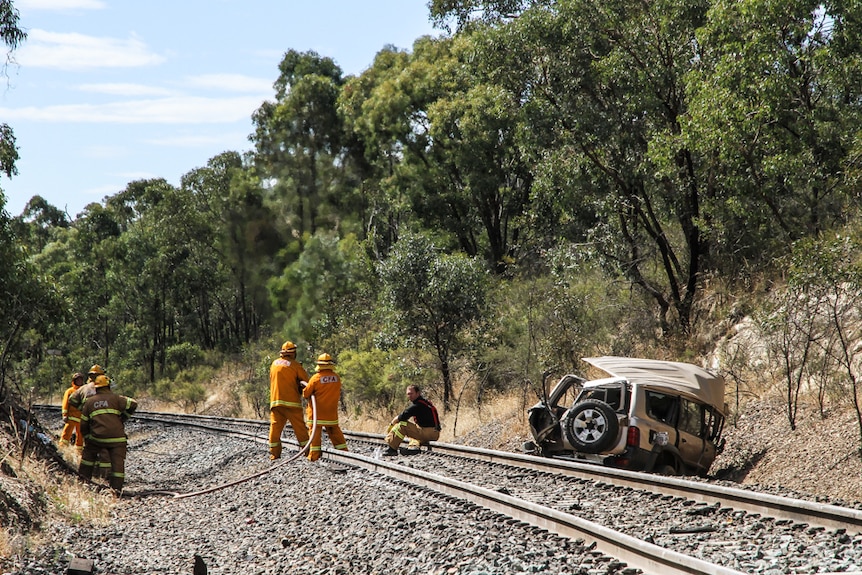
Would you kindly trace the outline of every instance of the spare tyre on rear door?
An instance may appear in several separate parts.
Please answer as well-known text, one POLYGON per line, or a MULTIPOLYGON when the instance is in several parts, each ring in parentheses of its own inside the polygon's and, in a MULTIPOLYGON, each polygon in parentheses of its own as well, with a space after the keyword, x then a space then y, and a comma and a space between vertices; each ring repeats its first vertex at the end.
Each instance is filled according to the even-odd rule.
POLYGON ((620 429, 617 415, 609 404, 595 399, 587 399, 571 407, 563 418, 566 437, 570 444, 582 453, 597 454, 602 452, 617 442, 620 429))

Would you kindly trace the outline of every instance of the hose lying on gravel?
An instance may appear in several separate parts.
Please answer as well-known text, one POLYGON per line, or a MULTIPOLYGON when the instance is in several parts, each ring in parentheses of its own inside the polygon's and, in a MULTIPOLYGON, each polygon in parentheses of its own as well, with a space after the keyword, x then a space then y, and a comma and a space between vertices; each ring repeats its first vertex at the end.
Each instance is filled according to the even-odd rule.
POLYGON ((317 427, 317 419, 316 402, 314 396, 311 396, 312 416, 312 426, 309 441, 295 454, 290 458, 277 464, 272 466, 265 470, 237 480, 198 491, 187 493, 180 493, 168 491, 148 491, 144 493, 137 494, 134 496, 153 495, 161 494, 164 495, 171 495, 176 499, 188 498, 213 492, 249 481, 256 478, 267 474, 291 462, 308 453, 311 445, 311 438, 313 438, 317 427))

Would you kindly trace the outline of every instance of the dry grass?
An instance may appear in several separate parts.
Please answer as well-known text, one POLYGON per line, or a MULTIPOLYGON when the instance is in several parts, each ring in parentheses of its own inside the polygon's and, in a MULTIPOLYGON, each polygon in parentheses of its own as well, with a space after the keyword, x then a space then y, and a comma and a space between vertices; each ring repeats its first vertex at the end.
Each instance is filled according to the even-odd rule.
MULTIPOLYGON (((440 441, 452 443, 468 443, 475 446, 491 448, 501 448, 509 444, 520 443, 529 432, 526 420, 526 409, 520 393, 510 393, 488 397, 481 404, 471 401, 454 406, 448 411, 443 410, 442 402, 435 402, 443 425, 440 441)), ((347 430, 371 433, 385 433, 388 425, 395 415, 408 406, 406 398, 402 404, 392 411, 379 408, 363 409, 357 410, 360 414, 349 414, 341 418, 342 427, 347 430)))
MULTIPOLYGON (((17 478, 0 474, 0 489, 10 497, 14 497, 29 514, 29 520, 39 525, 40 529, 21 530, 20 525, 4 525, 0 530, 0 557, 10 558, 22 554, 25 549, 37 549, 50 543, 49 535, 45 528, 55 522, 77 525, 108 524, 111 519, 111 513, 115 500, 109 492, 97 492, 79 482, 75 476, 51 467, 42 461, 29 457, 22 461, 11 454, 5 461, 14 470, 17 478)), ((58 449, 66 461, 76 467, 79 455, 76 448, 69 446, 62 446, 58 449)))

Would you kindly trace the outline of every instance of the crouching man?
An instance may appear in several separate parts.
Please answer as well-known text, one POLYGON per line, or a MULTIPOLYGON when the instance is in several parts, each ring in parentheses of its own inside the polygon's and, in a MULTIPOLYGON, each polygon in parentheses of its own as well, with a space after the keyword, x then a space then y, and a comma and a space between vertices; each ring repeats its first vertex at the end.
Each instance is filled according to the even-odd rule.
POLYGON ((420 445, 432 441, 439 440, 441 426, 437 410, 431 402, 423 397, 418 386, 410 384, 406 389, 406 394, 411 403, 403 412, 394 418, 390 424, 385 440, 388 448, 382 455, 387 456, 394 456, 399 454, 398 447, 405 438, 410 438, 408 446, 414 450, 418 451, 420 445))

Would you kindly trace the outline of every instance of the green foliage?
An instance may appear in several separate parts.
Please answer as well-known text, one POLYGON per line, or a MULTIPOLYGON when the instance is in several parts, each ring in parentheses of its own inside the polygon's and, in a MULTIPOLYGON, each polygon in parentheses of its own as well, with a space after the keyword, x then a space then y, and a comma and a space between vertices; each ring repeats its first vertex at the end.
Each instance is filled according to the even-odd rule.
POLYGON ((689 74, 690 111, 681 134, 687 144, 711 158, 715 189, 704 206, 718 253, 732 253, 751 260, 780 251, 790 243, 846 221, 847 209, 855 190, 859 164, 855 146, 860 116, 859 104, 848 94, 859 93, 859 72, 851 69, 858 60, 858 27, 859 7, 854 3, 823 4, 819 2, 796 0, 779 4, 762 1, 741 3, 717 1, 712 4, 706 24, 697 32, 697 41, 703 48, 699 65, 689 74), (845 52, 853 45, 854 57, 845 52))
POLYGON ((391 360, 389 353, 378 349, 364 352, 348 350, 338 355, 338 370, 342 377, 345 396, 345 403, 354 404, 361 402, 374 403, 381 405, 388 406, 395 394, 395 386, 387 373, 387 367, 391 360))
MULTIPOLYGON (((7 48, 6 62, 13 61, 11 54, 27 38, 27 33, 20 25, 20 17, 18 11, 11 0, 0 0, 0 40, 7 48)), ((19 157, 15 137, 12 129, 8 124, 0 123, 0 171, 10 178, 18 172, 15 165, 19 157)), ((4 208, 5 201, 0 201, 0 210, 4 208)), ((5 77, 6 69, 4 64, 2 73, 5 77)))
POLYGON ((366 325, 375 296, 374 291, 375 281, 373 267, 362 246, 353 235, 341 238, 330 232, 320 231, 310 238, 297 261, 285 269, 282 276, 271 280, 269 284, 273 309, 278 310, 275 317, 283 324, 283 332, 293 334, 294 342, 313 342, 313 348, 335 353, 345 345, 358 345, 365 336, 360 330, 366 325))
MULTIPOLYGON (((273 98, 255 111, 252 153, 224 152, 183 176, 179 189, 160 179, 135 181, 104 202, 90 204, 74 220, 36 195, 14 221, 0 209, 0 381, 51 392, 72 372, 100 362, 129 387, 145 392, 150 385, 191 410, 202 400, 197 387, 221 361, 238 361, 237 394, 263 418, 268 412, 268 369, 281 341, 292 339, 308 365, 321 350, 338 356, 350 400, 383 405, 400 402, 406 383, 425 385, 449 402, 457 385, 501 389, 536 381, 545 369, 576 370, 580 356, 604 353, 632 355, 692 354, 709 345, 711 335, 692 332, 745 306, 724 302, 704 314, 703 288, 716 277, 726 286, 757 284, 756 276, 786 271, 791 290, 822 303, 851 297, 860 281, 856 232, 861 161, 862 13, 854 2, 696 0, 643 2, 583 0, 433 0, 428 7, 435 22, 458 29, 452 36, 418 38, 409 52, 385 46, 362 74, 347 78, 332 59, 313 52, 286 51, 277 71, 273 98)), ((17 152, 11 131, 0 127, 0 172, 12 175, 17 152)), ((0 37, 13 49, 22 38, 11 3, 0 0, 0 20, 11 26, 0 37)), ((827 357, 838 349, 824 342, 815 362, 827 383, 837 379, 827 357)), ((804 320, 805 314, 784 314, 771 325, 804 320)))
POLYGON ((18 150, 13 130, 8 124, 0 124, 0 169, 7 177, 11 177, 17 174, 16 162, 19 158, 18 150))
POLYGON ((215 372, 210 366, 197 366, 180 370, 174 378, 164 378, 157 381, 153 391, 153 397, 178 404, 185 412, 195 412, 198 408, 207 398, 207 386, 214 376, 215 372))
MULTIPOLYGON (((150 394, 151 387, 145 374, 140 369, 120 367, 116 369, 105 369, 111 381, 112 390, 123 395, 133 397, 137 397, 150 394)), ((85 370, 89 368, 92 363, 90 363, 85 370)))
POLYGON ((578 371, 581 367, 579 358, 619 351, 625 344, 626 336, 620 337, 619 326, 626 316, 631 314, 631 301, 610 283, 589 253, 581 245, 561 246, 547 254, 548 273, 538 276, 518 277, 494 286, 488 307, 494 315, 483 335, 485 339, 481 360, 488 367, 489 375, 487 386, 492 389, 504 389, 514 382, 541 383, 541 375, 546 369, 557 375, 578 371))
POLYGON ((166 366, 165 373, 170 375, 186 369, 191 368, 201 363, 205 357, 203 350, 199 347, 189 342, 182 342, 166 348, 166 366))
MULTIPOLYGON (((279 356, 272 351, 274 344, 269 344, 268 340, 263 340, 243 347, 238 363, 240 371, 237 377, 237 395, 245 401, 259 418, 269 418, 270 387, 269 372, 272 361, 279 356)), ((302 351, 301 347, 298 351, 302 351)))
POLYGON ((486 24, 499 22, 508 19, 517 17, 526 8, 531 5, 539 5, 548 4, 547 0, 430 0, 429 7, 431 17, 436 26, 449 30, 450 28, 449 22, 454 20, 456 29, 463 30, 479 24, 486 24))
POLYGON ((460 254, 442 254, 428 238, 418 235, 407 235, 394 246, 389 258, 377 266, 383 287, 382 302, 395 317, 395 324, 407 338, 405 342, 413 338, 435 350, 444 385, 444 404, 447 408, 452 392, 450 359, 463 349, 462 331, 472 322, 481 320, 486 304, 487 274, 481 263, 460 254))

